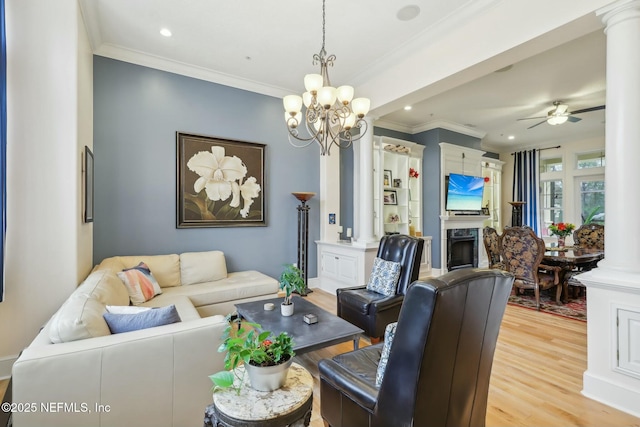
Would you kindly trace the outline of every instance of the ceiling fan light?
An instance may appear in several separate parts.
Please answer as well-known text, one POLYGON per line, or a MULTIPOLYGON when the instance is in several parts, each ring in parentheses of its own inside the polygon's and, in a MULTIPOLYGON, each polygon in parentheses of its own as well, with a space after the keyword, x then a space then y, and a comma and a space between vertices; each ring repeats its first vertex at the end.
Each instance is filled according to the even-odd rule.
POLYGON ((547 119, 547 123, 551 125, 559 125, 564 123, 568 120, 568 116, 566 115, 552 115, 547 119))

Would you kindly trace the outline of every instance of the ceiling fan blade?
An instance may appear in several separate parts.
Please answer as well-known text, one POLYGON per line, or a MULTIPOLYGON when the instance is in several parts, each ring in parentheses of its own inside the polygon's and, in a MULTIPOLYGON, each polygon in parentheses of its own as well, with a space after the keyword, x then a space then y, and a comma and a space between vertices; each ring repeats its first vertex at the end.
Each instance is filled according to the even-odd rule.
POLYGON ((534 128, 535 127, 546 122, 546 120, 544 120, 527 128, 528 129, 534 128))
POLYGON ((574 111, 571 112, 572 115, 584 113, 594 111, 605 109, 606 106, 605 105, 601 105, 601 106, 592 107, 574 111))
POLYGON ((518 121, 524 120, 539 119, 545 119, 548 117, 544 116, 539 116, 541 117, 534 117, 522 118, 516 120, 518 121))
POLYGON ((573 123, 583 120, 581 119, 582 118, 574 117, 570 115, 569 117, 568 115, 568 120, 569 122, 573 122, 573 123))

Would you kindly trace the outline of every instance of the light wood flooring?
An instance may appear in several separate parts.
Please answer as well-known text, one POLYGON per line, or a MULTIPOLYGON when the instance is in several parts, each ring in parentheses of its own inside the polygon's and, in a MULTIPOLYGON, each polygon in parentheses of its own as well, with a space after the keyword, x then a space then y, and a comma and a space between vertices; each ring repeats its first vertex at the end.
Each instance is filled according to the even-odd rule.
MULTIPOLYGON (((594 426, 640 426, 640 419, 587 398, 581 394, 583 373, 587 366, 586 337, 586 323, 519 307, 507 306, 497 345, 492 372, 486 422, 487 427, 507 426, 511 427, 520 426, 594 426)), ((317 364, 318 360, 352 350, 352 343, 346 343, 296 357, 296 361, 307 368, 314 376, 314 400, 311 427, 322 427, 323 423, 320 414, 320 397, 317 364)), ((307 297, 309 301, 335 314, 335 296, 317 289, 307 297)), ((360 339, 361 346, 370 344, 364 339, 360 339)))
MULTIPOLYGON (((486 427, 549 426, 582 426, 586 427, 619 426, 631 426, 640 427, 640 419, 587 398, 581 395, 582 375, 586 368, 587 359, 586 348, 586 323, 508 305, 499 336, 493 367, 486 427)), ((311 427, 323 427, 320 411, 320 397, 317 364, 318 360, 352 350, 352 343, 345 343, 296 357, 296 361, 306 367, 314 376, 314 402, 311 427)), ((306 298, 328 311, 335 313, 335 296, 317 289, 306 298)), ((0 396, 4 395, 8 380, 2 380, 0 384, 0 396)), ((362 338, 359 345, 364 346, 370 344, 362 338)))

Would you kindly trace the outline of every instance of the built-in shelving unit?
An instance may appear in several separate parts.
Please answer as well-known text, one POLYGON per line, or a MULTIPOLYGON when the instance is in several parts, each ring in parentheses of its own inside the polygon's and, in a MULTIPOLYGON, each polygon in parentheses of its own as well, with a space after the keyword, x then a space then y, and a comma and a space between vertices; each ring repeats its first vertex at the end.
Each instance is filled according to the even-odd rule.
POLYGON ((374 137, 374 231, 379 238, 386 234, 395 234, 422 235, 422 159, 424 146, 410 142, 387 137, 374 137), (409 172, 413 169, 419 177, 411 177, 409 172))

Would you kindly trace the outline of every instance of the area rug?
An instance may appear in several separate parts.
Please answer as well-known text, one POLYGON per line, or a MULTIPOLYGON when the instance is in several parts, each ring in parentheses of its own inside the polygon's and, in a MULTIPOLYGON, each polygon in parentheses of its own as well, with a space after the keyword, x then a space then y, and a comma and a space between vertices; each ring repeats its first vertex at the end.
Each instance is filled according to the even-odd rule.
MULTIPOLYGON (((557 305, 555 301, 555 289, 552 295, 543 291, 540 296, 541 302, 541 307, 539 311, 578 320, 583 321, 587 321, 586 312, 586 297, 583 293, 580 297, 570 299, 567 304, 557 305)), ((526 290, 524 294, 518 294, 515 289, 509 297, 509 304, 512 305, 524 307, 529 309, 536 310, 536 306, 535 297, 532 291, 526 290)))

